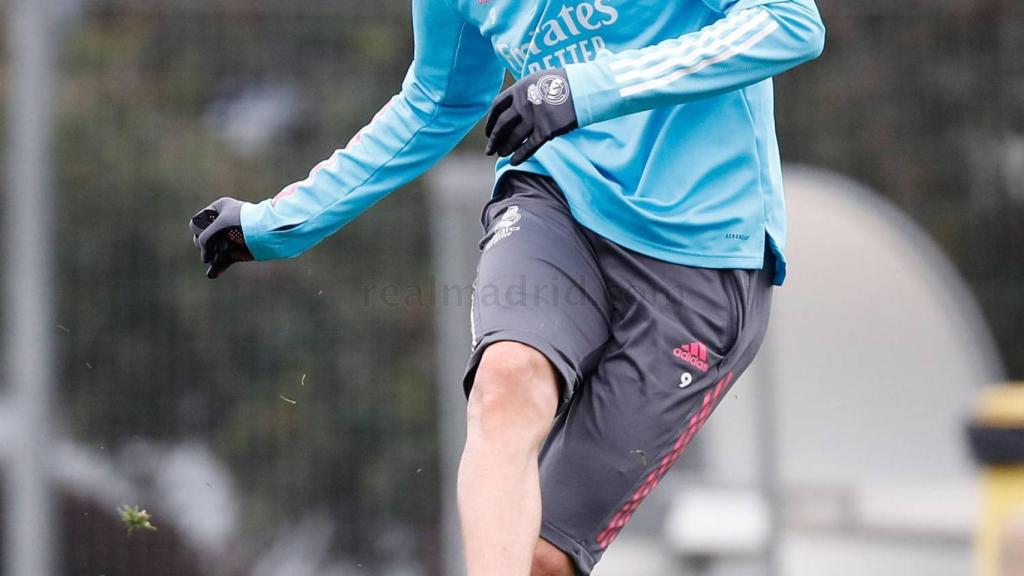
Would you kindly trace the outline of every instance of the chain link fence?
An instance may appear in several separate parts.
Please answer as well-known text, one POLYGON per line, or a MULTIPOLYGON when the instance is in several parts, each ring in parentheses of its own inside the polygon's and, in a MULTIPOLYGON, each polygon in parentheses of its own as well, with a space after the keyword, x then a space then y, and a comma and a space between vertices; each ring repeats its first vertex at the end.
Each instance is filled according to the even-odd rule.
POLYGON ((1024 319, 1019 298, 1024 291, 1024 226, 1024 108, 1024 5, 1013 0, 956 0, 903 2, 818 0, 830 32, 824 57, 785 76, 777 82, 779 132, 785 159, 827 167, 871 185, 915 218, 939 243, 969 281, 997 337, 1010 376, 1024 376, 1024 319))
POLYGON ((430 268, 423 196, 415 186, 397 195, 307 257, 294 262, 238 267, 214 283, 205 279, 186 230, 188 216, 222 194, 258 201, 297 179, 362 126, 397 89, 411 54, 407 1, 189 1, 89 2, 68 17, 62 61, 58 139, 60 285, 61 407, 74 452, 91 466, 106 466, 124 485, 126 503, 149 508, 159 532, 128 537, 112 521, 114 494, 81 491, 74 471, 69 471, 62 574, 341 574, 436 574, 439 506, 431 311, 423 307, 387 306, 372 298, 371 284, 421 285, 430 268))
MULTIPOLYGON (((295 261, 239 266, 215 282, 205 280, 185 228, 188 216, 221 194, 259 201, 297 179, 357 131, 398 88, 412 53, 408 0, 101 0, 64 4, 55 175, 59 204, 58 253, 59 433, 58 460, 60 573, 79 575, 440 574, 436 400, 435 383, 431 308, 379 299, 382 286, 405 288, 430 284, 429 226, 424 193, 417 183, 398 193, 315 250, 295 261), (152 512, 158 532, 128 536, 113 510, 120 504, 139 505, 152 512)), ((836 169, 872 185, 914 216, 933 234, 966 274, 989 317, 1012 375, 1024 374, 1024 328, 1019 300, 1024 288, 1024 59, 1024 8, 1013 0, 819 1, 831 34, 825 57, 778 80, 779 129, 785 158, 836 169)), ((477 133, 464 146, 475 151, 483 146, 477 133)))

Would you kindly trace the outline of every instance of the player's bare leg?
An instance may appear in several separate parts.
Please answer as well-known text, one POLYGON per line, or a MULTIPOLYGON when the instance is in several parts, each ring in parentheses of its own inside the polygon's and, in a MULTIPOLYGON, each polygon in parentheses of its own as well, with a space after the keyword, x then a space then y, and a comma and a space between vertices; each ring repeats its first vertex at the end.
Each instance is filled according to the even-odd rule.
POLYGON ((540 539, 535 550, 533 564, 530 576, 574 576, 574 571, 571 561, 565 553, 545 540, 540 539))
POLYGON ((559 387, 555 370, 544 356, 532 348, 515 342, 498 342, 487 348, 480 363, 469 400, 467 414, 467 439, 459 472, 458 501, 469 576, 527 576, 531 572, 541 524, 541 501, 538 464, 539 450, 551 428, 557 407, 559 387))

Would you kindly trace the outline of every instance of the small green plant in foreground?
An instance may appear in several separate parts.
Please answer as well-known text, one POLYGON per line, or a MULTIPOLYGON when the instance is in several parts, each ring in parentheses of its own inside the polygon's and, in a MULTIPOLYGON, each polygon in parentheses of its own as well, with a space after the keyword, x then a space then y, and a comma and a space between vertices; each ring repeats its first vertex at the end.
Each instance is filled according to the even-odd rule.
POLYGON ((134 506, 125 505, 117 509, 121 520, 125 525, 127 529, 128 537, 138 530, 153 531, 157 531, 157 529, 151 522, 151 515, 146 511, 134 506))

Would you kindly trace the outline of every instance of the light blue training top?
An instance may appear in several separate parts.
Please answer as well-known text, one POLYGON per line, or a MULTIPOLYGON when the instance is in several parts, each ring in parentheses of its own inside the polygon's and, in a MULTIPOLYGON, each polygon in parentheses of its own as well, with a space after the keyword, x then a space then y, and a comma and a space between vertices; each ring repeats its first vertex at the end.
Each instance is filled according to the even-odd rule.
MULTIPOLYGON (((825 30, 813 0, 412 0, 416 55, 401 90, 349 144, 313 169, 308 178, 284 189, 273 199, 242 206, 242 231, 256 260, 296 256, 332 234, 391 191, 416 178, 447 154, 487 112, 508 70, 517 78, 543 69, 565 67, 581 128, 550 142, 518 169, 550 176, 560 185, 579 224, 629 249, 665 261, 704 268, 762 268, 766 240, 778 258, 777 284, 784 280, 786 224, 779 152, 774 123, 772 77, 821 54, 825 30)), ((506 159, 497 163, 497 177, 511 168, 506 159)))

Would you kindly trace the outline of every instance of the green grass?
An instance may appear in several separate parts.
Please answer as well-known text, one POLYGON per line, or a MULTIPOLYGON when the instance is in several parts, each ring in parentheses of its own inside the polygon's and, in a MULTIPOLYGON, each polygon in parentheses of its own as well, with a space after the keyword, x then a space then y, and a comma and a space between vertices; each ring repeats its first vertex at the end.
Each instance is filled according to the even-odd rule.
POLYGON ((125 505, 117 509, 121 520, 125 525, 127 529, 127 533, 129 537, 136 531, 157 531, 157 529, 151 522, 151 515, 145 510, 141 510, 136 506, 131 506, 125 505))

